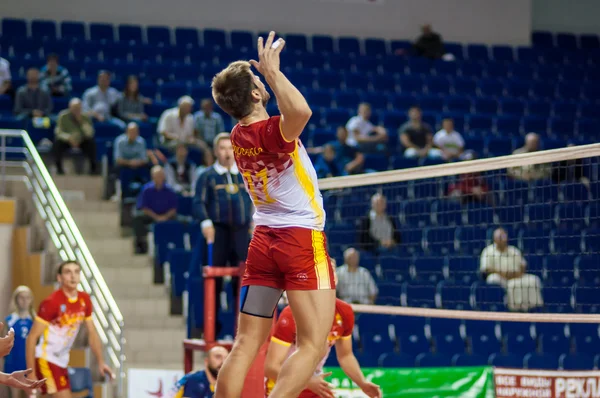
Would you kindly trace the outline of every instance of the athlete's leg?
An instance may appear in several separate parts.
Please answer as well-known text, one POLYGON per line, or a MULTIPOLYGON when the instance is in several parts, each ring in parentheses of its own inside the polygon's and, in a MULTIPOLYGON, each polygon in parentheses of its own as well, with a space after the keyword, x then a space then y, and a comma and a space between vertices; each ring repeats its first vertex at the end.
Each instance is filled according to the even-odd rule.
POLYGON ((72 398, 72 394, 70 390, 62 390, 51 395, 52 398, 72 398))
POLYGON ((297 351, 285 361, 279 374, 277 382, 269 398, 288 398, 297 397, 306 385, 325 353, 328 335, 332 327, 335 311, 336 294, 334 289, 329 290, 295 291, 287 291, 288 298, 296 324, 297 334, 297 351))

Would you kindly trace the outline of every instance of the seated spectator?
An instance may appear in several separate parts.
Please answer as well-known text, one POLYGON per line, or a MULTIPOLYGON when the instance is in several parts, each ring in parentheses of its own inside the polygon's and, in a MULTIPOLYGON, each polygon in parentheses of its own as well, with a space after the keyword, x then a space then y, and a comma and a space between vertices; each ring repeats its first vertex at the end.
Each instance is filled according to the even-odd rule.
POLYGON ((204 143, 196 139, 195 134, 194 119, 192 112, 194 102, 192 98, 188 96, 183 96, 178 101, 178 107, 171 108, 164 111, 159 120, 157 129, 160 136, 160 142, 170 148, 174 148, 180 143, 188 145, 196 145, 206 147, 204 143))
POLYGON ((335 177, 342 175, 337 163, 336 158, 336 153, 334 148, 332 144, 326 144, 323 148, 322 153, 318 155, 314 165, 318 178, 322 178, 335 177))
POLYGON ((43 66, 40 72, 41 74, 41 84, 42 88, 55 97, 62 97, 69 96, 72 88, 71 83, 71 78, 68 70, 59 64, 59 59, 58 55, 53 53, 47 56, 47 64, 43 66))
POLYGON ((506 289, 508 298, 508 307, 512 310, 528 310, 543 305, 543 301, 541 293, 542 284, 540 278, 535 275, 525 273, 527 264, 519 249, 508 244, 508 238, 507 233, 503 228, 499 228, 494 231, 494 243, 488 246, 482 251, 480 259, 480 271, 485 278, 488 284, 498 284, 502 286, 506 289))
MULTIPOLYGON (((533 181, 551 178, 551 168, 549 164, 538 164, 536 165, 530 165, 511 168, 507 170, 508 175, 518 180, 527 181, 533 181)), ((512 154, 518 154, 531 153, 539 151, 540 136, 535 133, 528 133, 525 137, 525 145, 522 147, 515 150, 512 154)))
POLYGON ((388 137, 386 129, 381 126, 375 126, 370 122, 371 114, 372 114, 371 107, 368 103, 361 103, 358 108, 358 115, 354 116, 347 122, 346 127, 349 133, 349 136, 346 141, 348 145, 355 147, 359 146, 370 149, 375 149, 376 144, 382 143, 386 142, 388 137))
POLYGON ((413 45, 414 52, 419 56, 434 59, 438 59, 444 57, 444 47, 441 35, 433 31, 430 24, 426 24, 421 27, 422 33, 413 45))
POLYGON ((140 95, 139 90, 139 82, 137 77, 132 75, 128 77, 126 85, 121 97, 120 98, 117 103, 117 114, 120 119, 127 122, 138 121, 146 122, 148 118, 147 114, 144 113, 144 105, 151 102, 151 100, 140 95))
POLYGON ((454 123, 452 118, 445 118, 442 123, 442 129, 435 134, 433 138, 433 143, 437 148, 441 150, 442 158, 448 162, 458 160, 469 160, 473 158, 473 152, 464 150, 465 143, 461 134, 454 130, 454 123))
POLYGON ((362 250, 377 251, 383 249, 387 250, 392 248, 401 243, 401 236, 396 218, 386 213, 387 202, 385 196, 377 192, 371 199, 371 209, 366 217, 361 218, 359 222, 358 234, 359 234, 358 240, 362 250))
POLYGON ((215 163, 215 158, 213 153, 210 149, 202 152, 202 165, 197 165, 194 172, 194 176, 192 180, 191 192, 196 192, 196 184, 199 178, 203 173, 205 171, 211 166, 215 163))
MULTIPOLYGON (((552 170, 552 181, 558 184, 565 182, 578 182, 584 184, 589 190, 590 181, 584 174, 583 164, 581 159, 572 159, 566 160, 553 165, 552 170)), ((573 144, 570 144, 566 147, 573 147, 573 144)))
POLYGON ((148 246, 147 241, 148 227, 152 224, 158 222, 162 222, 174 219, 177 214, 177 204, 178 200, 177 195, 165 182, 165 174, 162 166, 154 166, 151 171, 152 181, 144 185, 137 199, 137 210, 135 213, 133 221, 133 228, 135 237, 134 248, 136 254, 143 254, 148 252, 148 246))
POLYGON ((360 254, 355 248, 348 248, 344 253, 344 264, 336 268, 337 280, 337 296, 345 302, 357 304, 374 304, 378 293, 378 288, 370 272, 365 268, 359 266, 360 258, 360 254))
POLYGON ((139 135, 139 128, 137 124, 131 121, 127 126, 126 131, 115 139, 113 151, 115 165, 120 168, 130 168, 135 169, 147 166, 148 162, 147 148, 145 139, 139 135))
POLYGON ((424 158, 441 158, 442 152, 438 149, 433 147, 433 136, 431 126, 422 121, 422 113, 420 107, 414 106, 409 109, 409 121, 403 124, 399 129, 400 142, 405 148, 404 156, 408 158, 413 158, 417 157, 424 158))
POLYGON ((48 117, 52 110, 52 99, 48 92, 47 92, 40 87, 39 80, 39 71, 35 68, 31 68, 27 70, 27 84, 21 87, 17 90, 14 107, 14 112, 17 118, 21 119, 37 117, 48 117))
POLYGON ((335 152, 339 167, 341 166, 346 174, 358 174, 363 172, 364 156, 359 150, 347 143, 348 135, 348 130, 343 126, 339 126, 337 130, 337 140, 331 143, 335 152))
POLYGON ((54 153, 56 166, 58 174, 64 174, 62 162, 63 155, 65 151, 71 148, 79 148, 89 160, 90 164, 90 171, 93 175, 97 172, 96 155, 96 144, 94 138, 94 128, 91 119, 82 112, 82 104, 80 98, 72 98, 69 103, 69 108, 60 112, 57 119, 57 124, 55 130, 54 153))
POLYGON ((10 63, 4 58, 0 57, 0 95, 8 95, 14 99, 15 93, 14 89, 12 86, 12 76, 10 70, 10 63))
POLYGON ((473 203, 473 202, 484 203, 493 206, 494 204, 494 196, 490 191, 485 179, 479 171, 474 173, 465 173, 460 175, 458 183, 450 184, 448 190, 448 196, 460 199, 462 204, 473 203))
POLYGON ((188 150, 186 145, 181 143, 177 145, 175 155, 173 158, 169 159, 165 166, 166 183, 175 191, 185 196, 191 196, 192 192, 191 188, 195 174, 196 165, 188 159, 188 150))
POLYGON ((113 123, 124 130, 126 126, 124 121, 112 116, 113 107, 115 107, 121 95, 116 89, 110 86, 111 82, 111 76, 109 72, 103 70, 98 73, 97 85, 86 90, 83 95, 83 111, 87 114, 95 121, 113 123))
POLYGON ((213 110, 213 100, 206 98, 201 101, 201 110, 194 114, 195 126, 199 139, 203 141, 208 145, 212 145, 214 138, 219 134, 225 131, 224 122, 222 116, 213 110))

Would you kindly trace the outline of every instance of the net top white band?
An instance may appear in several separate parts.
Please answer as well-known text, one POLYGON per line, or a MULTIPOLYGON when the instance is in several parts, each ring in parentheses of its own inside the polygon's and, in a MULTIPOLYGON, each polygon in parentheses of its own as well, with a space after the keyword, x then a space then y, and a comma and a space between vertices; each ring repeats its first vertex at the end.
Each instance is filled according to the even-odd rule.
POLYGON ((365 174, 319 179, 319 188, 323 190, 336 189, 382 184, 447 176, 525 166, 600 156, 600 144, 591 144, 587 145, 576 146, 530 153, 512 155, 446 164, 365 174))

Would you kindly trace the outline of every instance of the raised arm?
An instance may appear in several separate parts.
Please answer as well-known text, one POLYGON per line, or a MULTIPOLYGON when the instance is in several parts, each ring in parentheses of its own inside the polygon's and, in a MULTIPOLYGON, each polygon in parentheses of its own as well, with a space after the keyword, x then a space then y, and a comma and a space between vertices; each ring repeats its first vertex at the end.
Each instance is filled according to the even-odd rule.
POLYGON ((263 38, 259 36, 258 43, 258 49, 259 61, 251 60, 250 62, 265 78, 275 95, 281 114, 282 133, 285 139, 290 142, 296 140, 301 134, 312 114, 312 112, 305 98, 300 92, 285 76, 280 70, 280 54, 286 42, 281 38, 274 42, 275 32, 271 31, 265 43, 263 45, 263 38))

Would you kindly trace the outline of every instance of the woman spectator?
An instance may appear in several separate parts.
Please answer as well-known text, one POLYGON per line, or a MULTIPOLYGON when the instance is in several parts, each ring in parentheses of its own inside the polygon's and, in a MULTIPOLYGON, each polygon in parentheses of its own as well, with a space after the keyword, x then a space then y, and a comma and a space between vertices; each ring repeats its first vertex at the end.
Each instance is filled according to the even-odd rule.
POLYGON ((139 79, 135 76, 129 76, 122 96, 117 103, 117 117, 126 122, 139 121, 147 122, 148 116, 144 112, 144 105, 152 102, 151 100, 140 95, 139 90, 139 79))
MULTIPOLYGON (((26 349, 25 342, 33 323, 35 312, 33 308, 33 295, 31 289, 26 286, 18 286, 13 293, 10 305, 11 313, 5 320, 7 330, 13 329, 15 333, 13 348, 9 355, 5 357, 4 372, 8 374, 18 371, 26 369, 26 349)), ((15 388, 11 388, 11 398, 22 398, 21 391, 15 388)))

